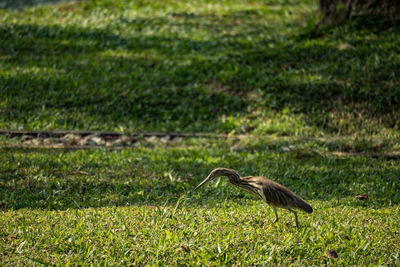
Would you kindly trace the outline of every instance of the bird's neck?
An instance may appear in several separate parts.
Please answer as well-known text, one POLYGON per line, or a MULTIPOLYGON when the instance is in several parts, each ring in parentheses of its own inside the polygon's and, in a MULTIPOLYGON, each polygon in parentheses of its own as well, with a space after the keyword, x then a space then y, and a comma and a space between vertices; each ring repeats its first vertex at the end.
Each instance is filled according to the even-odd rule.
POLYGON ((226 173, 226 175, 231 183, 233 184, 237 184, 239 183, 241 179, 240 175, 236 172, 230 172, 226 173))
POLYGON ((231 184, 241 189, 254 194, 257 196, 262 198, 262 197, 258 191, 254 186, 250 185, 248 181, 242 179, 238 173, 236 172, 229 172, 229 174, 226 174, 231 184))

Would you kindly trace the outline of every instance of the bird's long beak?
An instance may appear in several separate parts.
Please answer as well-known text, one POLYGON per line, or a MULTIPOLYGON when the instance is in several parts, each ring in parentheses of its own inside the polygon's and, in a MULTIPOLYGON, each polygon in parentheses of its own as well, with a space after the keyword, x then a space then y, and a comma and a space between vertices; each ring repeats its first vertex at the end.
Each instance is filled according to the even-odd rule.
POLYGON ((214 180, 212 179, 216 177, 214 177, 211 175, 210 175, 200 183, 195 189, 196 190, 201 187, 208 182, 212 180, 214 180))

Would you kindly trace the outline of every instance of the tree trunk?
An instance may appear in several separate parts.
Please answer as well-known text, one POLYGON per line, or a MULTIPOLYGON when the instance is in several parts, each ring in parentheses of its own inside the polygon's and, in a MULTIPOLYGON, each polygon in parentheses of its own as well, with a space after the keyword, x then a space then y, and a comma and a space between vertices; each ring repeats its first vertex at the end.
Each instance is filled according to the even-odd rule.
POLYGON ((319 15, 321 18, 317 25, 317 26, 336 25, 344 23, 349 17, 358 16, 364 16, 375 15, 386 17, 392 19, 400 15, 400 0, 320 0, 319 9, 319 15))

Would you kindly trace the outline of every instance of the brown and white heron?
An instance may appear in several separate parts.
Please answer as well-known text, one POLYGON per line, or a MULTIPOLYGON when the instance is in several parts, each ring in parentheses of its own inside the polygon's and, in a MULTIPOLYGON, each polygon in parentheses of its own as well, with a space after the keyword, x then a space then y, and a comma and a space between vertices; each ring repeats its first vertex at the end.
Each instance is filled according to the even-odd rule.
POLYGON ((230 183, 239 188, 249 192, 259 197, 273 208, 276 218, 275 222, 278 222, 278 217, 277 208, 284 208, 295 214, 296 226, 299 227, 297 212, 293 209, 298 209, 312 214, 313 209, 307 202, 290 190, 282 185, 265 177, 257 176, 253 176, 241 177, 235 170, 226 168, 217 168, 212 170, 208 177, 199 184, 195 189, 195 190, 216 178, 224 176, 228 178, 230 183))

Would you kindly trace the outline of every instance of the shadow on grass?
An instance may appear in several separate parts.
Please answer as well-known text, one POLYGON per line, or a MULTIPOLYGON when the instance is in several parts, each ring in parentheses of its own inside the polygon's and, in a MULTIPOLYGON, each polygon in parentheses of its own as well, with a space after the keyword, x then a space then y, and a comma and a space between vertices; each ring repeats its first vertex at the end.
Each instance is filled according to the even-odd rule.
POLYGON ((65 124, 80 128, 85 128, 82 121, 86 118, 94 124, 108 125, 108 127, 124 124, 132 127, 153 125, 154 129, 172 130, 176 131, 188 128, 192 125, 196 128, 212 128, 222 114, 240 112, 245 108, 245 101, 236 95, 206 90, 199 85, 202 81, 213 79, 213 74, 217 67, 212 62, 194 58, 189 65, 171 64, 164 61, 172 49, 178 49, 182 53, 188 52, 184 47, 207 49, 207 46, 216 46, 207 42, 198 42, 153 36, 124 39, 105 31, 74 28, 50 27, 39 27, 31 25, 15 26, 11 28, 4 27, 0 30, 0 34, 9 40, 8 46, 3 47, 3 52, 11 56, 7 61, 11 65, 18 68, 40 68, 45 71, 41 76, 30 73, 2 78, 0 82, 10 101, 4 113, 10 121, 19 121, 28 114, 41 114, 49 119, 49 113, 65 115, 65 124), (101 55, 97 53, 118 49, 142 53, 151 53, 128 56, 117 56, 101 55), (49 60, 55 60, 53 67, 49 69, 49 60), (163 122, 171 122, 163 127, 163 122), (62 36, 61 40, 55 37, 62 36))
POLYGON ((70 0, 1 0, 0 3, 0 10, 1 8, 12 9, 19 9, 31 7, 41 5, 53 5, 63 3, 74 2, 76 1, 70 0))
POLYGON ((250 14, 238 12, 219 17, 180 13, 165 17, 140 18, 134 19, 118 18, 119 22, 133 33, 123 37, 109 30, 72 27, 7 24, 0 27, 0 37, 7 41, 1 46, 2 61, 11 71, 0 78, 0 85, 8 101, 2 109, 3 122, 13 122, 31 127, 35 125, 52 125, 51 128, 106 129, 122 127, 131 129, 179 131, 231 131, 237 126, 222 121, 221 116, 243 114, 257 107, 269 110, 282 110, 288 106, 295 112, 304 113, 307 117, 307 123, 328 131, 338 131, 327 123, 335 112, 363 113, 391 127, 399 127, 394 115, 400 102, 400 94, 394 75, 400 68, 399 62, 389 59, 393 56, 394 42, 399 42, 389 33, 382 33, 382 37, 372 38, 367 34, 343 49, 325 42, 323 36, 313 42, 306 38, 298 38, 296 42, 289 41, 296 36, 287 36, 288 41, 281 41, 282 36, 249 42, 244 38, 257 36, 261 30, 267 27, 274 33, 276 25, 262 25, 251 21, 252 16, 263 15, 251 10, 250 14), (141 34, 145 28, 152 27, 156 30, 165 24, 173 25, 184 32, 201 29, 213 32, 218 37, 203 41, 171 35, 152 34, 141 34), (224 34, 241 22, 245 22, 237 33, 224 34), (249 97, 253 91, 258 94, 256 98, 249 97))
MULTIPOLYGON (((0 174, 0 207, 5 210, 26 208, 37 209, 64 210, 70 208, 79 208, 113 206, 140 205, 160 206, 175 205, 180 197, 185 196, 186 201, 192 205, 202 205, 206 203, 222 202, 228 199, 248 199, 252 196, 231 186, 223 179, 219 187, 210 186, 194 192, 194 188, 208 173, 212 167, 201 161, 205 151, 192 155, 184 151, 177 151, 173 149, 159 153, 148 150, 125 150, 119 151, 96 149, 72 150, 64 149, 4 148, 0 151, 4 160, 0 174)), ((371 207, 388 206, 400 203, 397 193, 400 188, 397 182, 399 171, 395 164, 363 158, 354 158, 322 157, 318 154, 297 155, 280 152, 259 160, 249 160, 233 155, 213 165, 230 167, 236 169, 243 175, 263 175, 281 183, 309 201, 318 200, 333 201, 336 205, 367 206, 371 207), (355 195, 361 193, 370 194, 370 202, 353 201, 355 195)), ((251 155, 257 155, 254 151, 251 155)))

